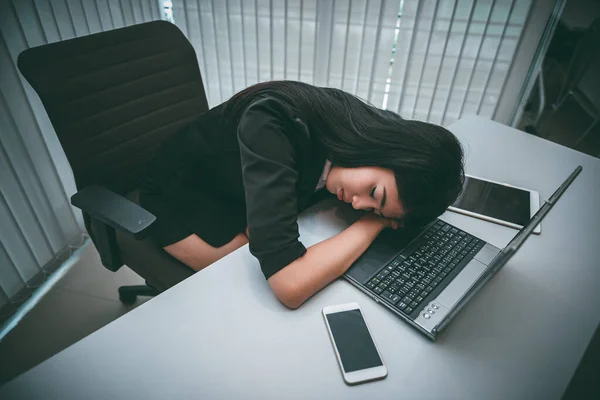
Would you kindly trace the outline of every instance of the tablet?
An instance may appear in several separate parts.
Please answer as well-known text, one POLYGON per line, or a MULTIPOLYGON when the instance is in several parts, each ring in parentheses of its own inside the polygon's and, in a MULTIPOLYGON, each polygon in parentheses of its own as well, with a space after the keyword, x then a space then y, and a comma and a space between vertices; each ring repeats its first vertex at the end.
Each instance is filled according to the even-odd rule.
MULTIPOLYGON (((477 177, 466 174, 463 192, 448 209, 452 211, 518 229, 522 228, 537 211, 540 206, 539 195, 536 191, 477 177)), ((532 233, 541 234, 541 226, 539 224, 532 233)))

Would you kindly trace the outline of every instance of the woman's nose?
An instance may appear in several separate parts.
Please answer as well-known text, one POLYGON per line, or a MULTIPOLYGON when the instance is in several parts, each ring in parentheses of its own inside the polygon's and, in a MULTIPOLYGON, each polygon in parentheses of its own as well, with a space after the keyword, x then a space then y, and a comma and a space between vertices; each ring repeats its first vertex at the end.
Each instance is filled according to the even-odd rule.
POLYGON ((355 196, 352 197, 352 199, 351 203, 353 208, 357 210, 359 210, 360 201, 359 197, 355 195, 355 196))
POLYGON ((352 207, 357 210, 363 210, 372 208, 372 206, 365 201, 360 196, 356 195, 352 197, 352 207))

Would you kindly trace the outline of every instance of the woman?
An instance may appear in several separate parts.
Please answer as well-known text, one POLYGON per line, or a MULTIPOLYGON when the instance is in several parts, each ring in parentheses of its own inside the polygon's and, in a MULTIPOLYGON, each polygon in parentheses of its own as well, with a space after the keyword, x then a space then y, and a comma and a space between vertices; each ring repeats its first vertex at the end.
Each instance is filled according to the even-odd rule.
POLYGON ((262 271, 277 298, 289 308, 296 308, 315 293, 344 273, 385 227, 419 227, 435 219, 455 200, 461 190, 464 177, 462 148, 456 138, 442 127, 417 121, 404 120, 395 113, 378 109, 341 90, 316 87, 299 82, 275 81, 251 86, 206 113, 167 140, 157 152, 146 174, 140 197, 141 205, 158 217, 151 234, 164 250, 194 270, 200 270, 248 242, 251 253, 259 260, 262 271), (325 191, 352 205, 355 209, 367 211, 360 219, 338 235, 306 249, 298 239, 297 215, 325 191))

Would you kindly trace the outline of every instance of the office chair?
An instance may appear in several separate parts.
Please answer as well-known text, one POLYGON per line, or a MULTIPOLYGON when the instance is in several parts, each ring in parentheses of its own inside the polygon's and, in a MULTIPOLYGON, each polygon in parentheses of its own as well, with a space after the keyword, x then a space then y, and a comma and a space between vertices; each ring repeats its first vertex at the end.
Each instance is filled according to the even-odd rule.
POLYGON ((18 56, 18 68, 40 97, 73 171, 78 192, 71 198, 71 203, 82 210, 85 226, 106 268, 115 272, 125 264, 146 280, 146 285, 119 287, 119 298, 124 303, 133 303, 138 295, 156 295, 192 275, 193 271, 169 255, 146 236, 155 217, 138 205, 138 188, 142 172, 159 144, 189 121, 209 110, 194 48, 176 26, 164 21, 155 21, 27 49, 18 56))
POLYGON ((592 119, 591 124, 585 129, 574 143, 572 148, 576 149, 588 135, 600 120, 600 79, 598 73, 600 70, 600 19, 596 19, 585 33, 575 51, 567 71, 566 77, 562 85, 560 93, 555 104, 552 105, 553 110, 544 124, 549 128, 544 136, 547 137, 551 126, 551 120, 562 107, 568 99, 572 98, 592 119))

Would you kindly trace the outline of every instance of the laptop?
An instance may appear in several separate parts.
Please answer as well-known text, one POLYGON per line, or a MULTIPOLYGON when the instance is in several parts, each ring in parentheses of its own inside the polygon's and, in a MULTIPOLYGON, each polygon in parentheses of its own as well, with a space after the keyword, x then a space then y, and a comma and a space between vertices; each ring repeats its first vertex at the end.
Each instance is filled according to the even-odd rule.
POLYGON ((582 167, 578 166, 504 249, 500 249, 483 240, 439 219, 433 222, 419 232, 411 233, 389 229, 382 232, 365 253, 344 274, 345 278, 376 301, 390 310, 431 339, 434 340, 477 291, 513 256, 581 171, 582 167))

